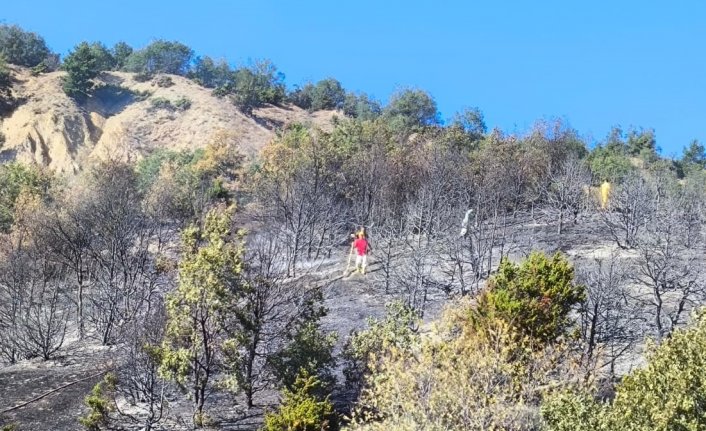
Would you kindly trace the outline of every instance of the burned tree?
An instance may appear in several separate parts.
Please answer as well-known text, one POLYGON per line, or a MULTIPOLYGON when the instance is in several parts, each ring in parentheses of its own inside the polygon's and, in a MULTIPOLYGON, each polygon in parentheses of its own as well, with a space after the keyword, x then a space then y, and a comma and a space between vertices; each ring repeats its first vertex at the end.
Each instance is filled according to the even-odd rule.
POLYGON ((625 249, 634 248, 637 243, 638 235, 649 225, 655 209, 655 191, 646 180, 637 174, 633 174, 627 178, 610 196, 607 209, 601 212, 601 219, 611 236, 619 247, 625 249))
POLYGON ((557 233, 561 236, 565 220, 570 217, 571 221, 576 224, 578 216, 585 208, 587 203, 587 198, 585 190, 590 184, 591 180, 591 175, 589 170, 584 162, 575 158, 570 158, 565 160, 558 171, 550 175, 548 182, 545 186, 544 195, 548 208, 552 214, 556 214, 558 220, 557 233))
POLYGON ((584 347, 583 362, 589 366, 597 362, 599 367, 608 367, 611 375, 615 375, 616 363, 640 341, 643 335, 640 329, 644 323, 637 306, 630 296, 627 285, 629 279, 625 262, 620 261, 617 252, 604 259, 595 259, 590 266, 578 271, 577 278, 586 288, 586 297, 579 309, 581 335, 584 347))
POLYGON ((692 247, 687 247, 687 227, 678 221, 682 212, 674 195, 664 199, 652 214, 650 221, 636 239, 637 258, 633 278, 645 289, 636 295, 636 299, 643 303, 653 322, 655 335, 658 340, 669 335, 683 320, 689 309, 693 304, 704 298, 701 258, 692 247))
POLYGON ((94 169, 87 210, 95 218, 89 223, 92 240, 87 248, 91 264, 93 281, 89 299, 91 307, 88 317, 95 328, 102 344, 112 344, 118 341, 127 325, 139 316, 148 305, 156 287, 158 274, 154 267, 154 259, 149 249, 151 243, 159 243, 156 237, 157 221, 147 216, 142 210, 134 171, 127 165, 113 164, 94 169))

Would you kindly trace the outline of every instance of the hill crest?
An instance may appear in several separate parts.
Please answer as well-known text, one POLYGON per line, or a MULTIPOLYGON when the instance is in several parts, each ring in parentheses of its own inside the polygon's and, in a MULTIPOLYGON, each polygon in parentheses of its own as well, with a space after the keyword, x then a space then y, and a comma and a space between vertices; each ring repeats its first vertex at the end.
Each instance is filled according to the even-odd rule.
POLYGON ((250 116, 243 114, 228 99, 214 96, 211 91, 184 77, 175 75, 158 75, 146 82, 137 82, 135 74, 123 72, 103 72, 99 81, 106 87, 80 106, 63 92, 61 79, 66 72, 54 72, 33 76, 28 69, 11 66, 14 81, 12 91, 20 103, 0 124, 0 132, 4 137, 4 142, 0 141, 0 162, 15 160, 27 163, 35 163, 61 173, 77 173, 92 160, 109 158, 138 159, 157 149, 181 150, 203 148, 215 133, 224 130, 236 134, 245 157, 252 157, 276 135, 276 130, 290 123, 309 123, 325 129, 330 127, 337 111, 320 111, 311 113, 293 105, 260 107, 250 116))

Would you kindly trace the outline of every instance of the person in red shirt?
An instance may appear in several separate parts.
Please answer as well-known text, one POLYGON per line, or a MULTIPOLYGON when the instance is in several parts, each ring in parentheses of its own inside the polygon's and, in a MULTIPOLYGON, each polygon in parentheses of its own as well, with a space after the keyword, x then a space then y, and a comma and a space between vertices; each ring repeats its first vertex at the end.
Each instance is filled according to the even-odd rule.
POLYGON ((369 244, 366 238, 364 233, 358 233, 357 237, 352 245, 352 249, 355 249, 356 253, 356 269, 359 273, 364 274, 366 269, 367 263, 367 254, 370 248, 369 244))

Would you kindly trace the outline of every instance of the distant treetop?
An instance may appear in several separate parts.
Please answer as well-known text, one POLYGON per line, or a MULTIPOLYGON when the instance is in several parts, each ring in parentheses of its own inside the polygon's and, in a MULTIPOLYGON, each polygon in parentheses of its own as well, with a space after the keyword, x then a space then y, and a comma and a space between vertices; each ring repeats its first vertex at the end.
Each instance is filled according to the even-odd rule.
POLYGON ((35 33, 26 31, 15 25, 0 25, 0 56, 4 57, 6 61, 12 64, 28 67, 33 67, 38 65, 47 59, 52 54, 42 37, 35 33))

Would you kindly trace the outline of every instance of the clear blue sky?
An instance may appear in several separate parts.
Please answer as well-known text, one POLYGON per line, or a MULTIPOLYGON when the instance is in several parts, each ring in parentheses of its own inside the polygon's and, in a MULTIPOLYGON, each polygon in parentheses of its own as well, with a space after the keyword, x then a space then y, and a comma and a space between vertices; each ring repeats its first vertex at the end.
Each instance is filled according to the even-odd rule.
POLYGON ((562 117, 591 141, 604 139, 611 126, 654 128, 664 155, 678 154, 693 139, 706 140, 706 1, 539 1, 265 1, 229 1, 223 0, 179 1, 123 0, 118 2, 93 0, 41 1, 2 1, 0 20, 43 34, 51 48, 63 55, 81 40, 99 40, 110 46, 121 39, 138 48, 157 38, 182 41, 200 54, 226 58, 234 65, 258 58, 270 58, 286 76, 288 85, 331 76, 340 80, 347 90, 364 91, 383 101, 397 88, 409 86, 425 89, 434 96, 444 119, 466 106, 478 106, 485 114, 488 126, 523 134, 539 118, 562 117))

